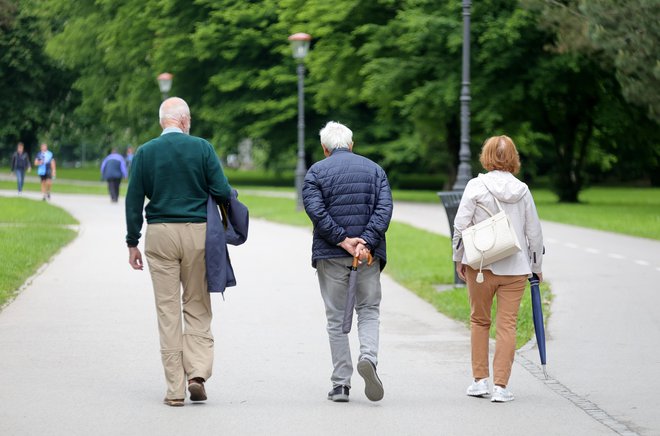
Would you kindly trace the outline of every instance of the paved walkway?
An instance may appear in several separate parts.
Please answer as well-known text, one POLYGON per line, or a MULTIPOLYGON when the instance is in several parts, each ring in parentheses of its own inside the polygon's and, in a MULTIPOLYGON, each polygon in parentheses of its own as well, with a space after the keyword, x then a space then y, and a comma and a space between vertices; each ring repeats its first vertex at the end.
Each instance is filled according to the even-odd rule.
MULTIPOLYGON (((61 251, 39 275, 33 278, 16 300, 0 313, 0 435, 85 435, 216 434, 239 435, 266 434, 306 435, 369 434, 396 435, 473 435, 492 434, 527 435, 531 433, 592 435, 613 434, 613 430, 597 421, 525 368, 533 368, 523 357, 515 364, 511 385, 518 400, 504 405, 466 397, 463 393, 470 378, 468 330, 449 319, 388 278, 383 279, 381 375, 387 391, 384 401, 372 404, 363 396, 361 379, 356 375, 350 404, 335 404, 324 399, 329 386, 330 365, 323 308, 314 271, 309 264, 310 231, 253 219, 249 242, 231 251, 240 285, 228 291, 226 303, 214 295, 216 347, 215 376, 208 382, 209 402, 177 409, 161 405, 164 392, 151 287, 147 272, 133 272, 127 264, 122 205, 111 204, 106 197, 55 194, 52 202, 70 211, 81 222, 79 237, 61 251)), ((564 361, 580 367, 581 361, 559 352, 554 340, 549 350, 552 374, 561 380, 564 361)), ((569 308, 558 290, 550 331, 556 339, 555 324, 569 308)), ((642 427, 636 419, 634 430, 655 434, 660 427, 642 427)), ((625 387, 629 381, 616 377, 611 381, 625 387)), ((650 401, 640 407, 650 416, 650 401)), ((602 353, 615 352, 608 342, 602 353)), ((592 386, 606 388, 596 379, 592 386)), ((571 336, 586 336, 581 329, 571 336)), ((548 262, 548 275, 555 274, 548 262)), ((655 373, 648 371, 650 383, 655 373)))
MULTIPOLYGON (((660 415, 657 410, 660 381, 656 374, 660 366, 660 323, 660 242, 549 222, 542 222, 547 251, 544 261, 544 276, 551 284, 555 296, 547 330, 548 370, 553 377, 571 390, 575 400, 582 403, 586 409, 596 406, 609 415, 640 434, 660 434, 660 415)), ((448 236, 449 228, 442 205, 398 203, 395 209, 395 219, 448 236)), ((535 362, 539 355, 535 348, 519 354, 535 362)))

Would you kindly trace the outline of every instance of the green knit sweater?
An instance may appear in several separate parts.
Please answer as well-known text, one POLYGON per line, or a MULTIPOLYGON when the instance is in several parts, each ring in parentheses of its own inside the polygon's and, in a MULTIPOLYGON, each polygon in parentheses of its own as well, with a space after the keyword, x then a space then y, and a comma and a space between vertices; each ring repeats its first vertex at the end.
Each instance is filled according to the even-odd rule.
POLYGON ((206 206, 208 195, 212 194, 219 203, 227 201, 230 196, 230 186, 220 164, 219 160, 211 144, 204 139, 176 132, 165 134, 146 143, 137 149, 131 167, 131 172, 126 199, 127 246, 136 246, 141 236, 145 196, 150 201, 145 208, 147 223, 195 223, 206 222, 206 206))

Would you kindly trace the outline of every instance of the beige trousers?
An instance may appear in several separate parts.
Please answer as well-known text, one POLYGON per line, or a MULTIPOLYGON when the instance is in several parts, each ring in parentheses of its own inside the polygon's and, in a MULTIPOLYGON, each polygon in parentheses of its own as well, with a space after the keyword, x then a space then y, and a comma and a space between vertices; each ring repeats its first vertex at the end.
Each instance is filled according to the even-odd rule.
POLYGON ((471 311, 470 320, 471 324, 472 371, 475 379, 489 378, 489 331, 491 324, 491 309, 494 298, 497 294, 496 332, 496 348, 493 362, 494 384, 504 386, 508 384, 514 359, 516 339, 516 326, 519 307, 527 281, 527 275, 503 276, 494 275, 490 270, 483 270, 484 278, 483 283, 476 283, 477 271, 467 266, 466 275, 471 311))
POLYGON ((199 377, 207 380, 212 374, 214 340, 211 331, 212 310, 206 281, 205 248, 206 223, 161 223, 147 225, 145 252, 152 279, 155 297, 160 340, 161 356, 166 379, 168 399, 185 399, 186 381, 192 378, 199 377))

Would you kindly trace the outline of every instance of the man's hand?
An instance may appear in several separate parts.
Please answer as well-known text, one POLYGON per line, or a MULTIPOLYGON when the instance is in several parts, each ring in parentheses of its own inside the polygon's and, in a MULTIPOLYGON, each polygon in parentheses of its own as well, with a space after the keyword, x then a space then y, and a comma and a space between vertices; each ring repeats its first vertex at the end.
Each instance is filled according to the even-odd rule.
POLYGON ((143 263, 141 254, 140 250, 136 247, 129 247, 129 263, 134 270, 143 270, 143 263))
POLYGON ((347 237, 338 245, 348 252, 351 256, 356 257, 358 256, 358 252, 356 250, 359 244, 363 245, 367 243, 363 239, 358 237, 350 238, 347 237))
POLYGON ((368 260, 368 256, 370 255, 370 250, 366 247, 364 243, 358 243, 355 250, 355 257, 358 257, 360 261, 363 261, 368 260))
POLYGON ((466 265, 461 263, 462 262, 456 262, 456 271, 460 279, 466 282, 465 271, 466 273, 466 265))

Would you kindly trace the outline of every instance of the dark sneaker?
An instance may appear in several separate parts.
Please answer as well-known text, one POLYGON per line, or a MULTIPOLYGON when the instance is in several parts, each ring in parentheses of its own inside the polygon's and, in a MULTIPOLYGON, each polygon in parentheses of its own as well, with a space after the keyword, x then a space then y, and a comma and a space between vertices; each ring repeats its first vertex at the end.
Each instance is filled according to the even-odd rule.
POLYGON ((207 396, 205 390, 204 383, 204 379, 200 378, 194 378, 189 380, 188 389, 190 393, 190 400, 195 402, 207 400, 207 396))
POLYGON ((338 385, 333 388, 328 394, 327 399, 336 402, 349 402, 349 393, 350 387, 342 385, 338 385))
POLYGON ((380 401, 384 395, 384 391, 382 383, 377 374, 375 365, 369 359, 363 359, 358 362, 357 368, 358 372, 365 382, 365 394, 370 401, 380 401))

